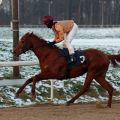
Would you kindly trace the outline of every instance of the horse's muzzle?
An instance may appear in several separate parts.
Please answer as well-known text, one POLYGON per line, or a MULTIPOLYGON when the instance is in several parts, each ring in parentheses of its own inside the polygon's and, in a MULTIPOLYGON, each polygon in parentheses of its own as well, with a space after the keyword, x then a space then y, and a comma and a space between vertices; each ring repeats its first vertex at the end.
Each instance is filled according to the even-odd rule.
POLYGON ((11 50, 10 52, 15 55, 16 53, 16 51, 15 50, 11 50))

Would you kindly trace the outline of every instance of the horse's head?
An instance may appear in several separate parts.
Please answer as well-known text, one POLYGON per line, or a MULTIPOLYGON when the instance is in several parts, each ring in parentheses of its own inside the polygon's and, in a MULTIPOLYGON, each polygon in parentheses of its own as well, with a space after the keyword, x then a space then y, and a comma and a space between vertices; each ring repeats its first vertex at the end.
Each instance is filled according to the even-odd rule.
POLYGON ((16 47, 15 48, 13 53, 16 55, 20 55, 20 54, 24 53, 32 48, 32 44, 31 41, 32 38, 31 37, 33 33, 29 33, 29 32, 25 34, 19 41, 16 47))

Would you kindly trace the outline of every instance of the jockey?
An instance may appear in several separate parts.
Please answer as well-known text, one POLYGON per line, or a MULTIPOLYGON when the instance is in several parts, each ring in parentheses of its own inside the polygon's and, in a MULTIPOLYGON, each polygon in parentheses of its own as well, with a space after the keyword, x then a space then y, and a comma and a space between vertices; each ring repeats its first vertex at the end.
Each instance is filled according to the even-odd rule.
POLYGON ((64 40, 64 46, 66 49, 67 47, 69 52, 70 58, 70 63, 73 62, 77 61, 76 60, 76 57, 74 55, 74 49, 72 45, 71 44, 72 41, 74 37, 77 32, 78 28, 77 24, 72 20, 55 21, 54 20, 52 16, 44 16, 42 20, 45 25, 49 28, 52 29, 55 35, 55 37, 53 41, 53 42, 48 43, 51 45, 55 45, 53 44, 60 42, 64 40))

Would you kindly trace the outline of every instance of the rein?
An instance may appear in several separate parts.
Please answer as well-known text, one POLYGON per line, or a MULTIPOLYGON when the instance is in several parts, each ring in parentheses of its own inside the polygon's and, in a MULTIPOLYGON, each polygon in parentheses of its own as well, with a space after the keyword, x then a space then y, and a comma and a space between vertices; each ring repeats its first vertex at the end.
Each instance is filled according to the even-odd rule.
MULTIPOLYGON (((46 43, 45 43, 42 45, 37 45, 34 47, 30 49, 32 50, 35 49, 33 50, 43 47, 49 47, 51 45, 47 44, 47 40, 46 43)), ((30 41, 32 41, 32 38, 30 36, 30 41)))
POLYGON ((41 45, 37 47, 46 47, 51 45, 46 44, 48 45, 41 45))

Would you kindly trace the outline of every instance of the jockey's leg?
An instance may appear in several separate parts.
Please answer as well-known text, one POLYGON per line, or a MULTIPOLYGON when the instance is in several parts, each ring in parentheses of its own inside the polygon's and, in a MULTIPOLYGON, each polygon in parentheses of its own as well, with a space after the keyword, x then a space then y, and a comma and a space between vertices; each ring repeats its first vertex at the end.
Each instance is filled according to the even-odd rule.
POLYGON ((64 47, 65 45, 67 49, 68 47, 68 51, 70 56, 70 62, 69 63, 75 62, 76 60, 75 56, 74 55, 74 49, 70 43, 66 41, 64 41, 64 47))
POLYGON ((78 30, 78 28, 77 24, 74 23, 73 27, 69 33, 67 34, 67 38, 70 43, 71 43, 75 36, 78 30))
POLYGON ((64 40, 64 45, 67 49, 68 47, 68 51, 70 55, 73 54, 74 54, 74 48, 73 47, 67 38, 64 40))
POLYGON ((72 62, 76 61, 76 59, 74 55, 74 49, 72 45, 71 44, 72 41, 74 37, 77 32, 78 28, 78 27, 74 22, 74 25, 72 29, 69 33, 64 35, 64 39, 65 37, 64 42, 64 47, 65 45, 68 49, 70 55, 71 61, 72 62))

